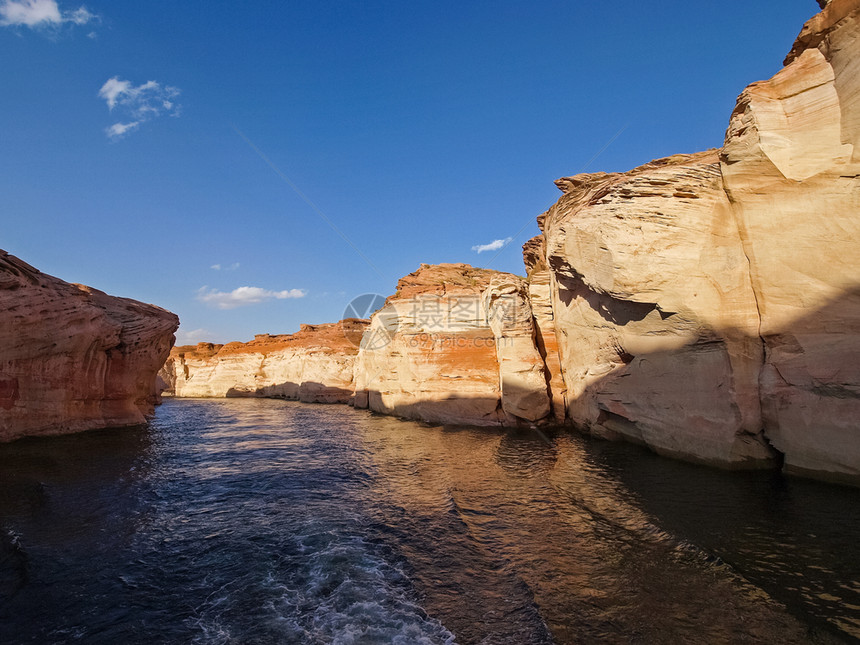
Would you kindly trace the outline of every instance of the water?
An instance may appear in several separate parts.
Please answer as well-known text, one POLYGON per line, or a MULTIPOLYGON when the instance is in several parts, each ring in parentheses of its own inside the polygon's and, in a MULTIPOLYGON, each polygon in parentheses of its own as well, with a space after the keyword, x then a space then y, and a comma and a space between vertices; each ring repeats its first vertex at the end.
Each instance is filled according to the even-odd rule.
POLYGON ((594 441, 566 433, 428 427, 338 406, 316 406, 269 400, 167 401, 148 427, 18 442, 0 447, 0 643, 592 643, 762 642, 767 643, 839 643, 860 639, 860 508, 857 491, 759 473, 725 473, 662 459, 632 446, 594 441))

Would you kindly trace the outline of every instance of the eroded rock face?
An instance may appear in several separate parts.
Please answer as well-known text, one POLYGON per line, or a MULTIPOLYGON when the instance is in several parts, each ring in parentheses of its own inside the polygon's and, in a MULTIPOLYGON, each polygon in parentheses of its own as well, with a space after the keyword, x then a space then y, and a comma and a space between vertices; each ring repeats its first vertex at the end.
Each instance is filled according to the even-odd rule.
POLYGON ((541 357, 536 347, 531 309, 522 280, 513 275, 475 268, 464 264, 425 265, 399 281, 397 292, 373 318, 364 339, 356 368, 356 407, 368 407, 374 411, 431 422, 483 425, 513 425, 541 420, 549 413, 549 400, 541 357))
POLYGON ((544 361, 536 344, 536 329, 529 298, 528 286, 524 280, 510 274, 500 274, 493 277, 482 295, 482 307, 484 316, 493 332, 499 369, 499 381, 502 409, 507 416, 532 421, 537 421, 546 417, 550 411, 550 398, 544 361))
POLYGON ((762 436, 757 383, 762 355, 755 298, 750 283, 748 265, 722 184, 716 151, 658 160, 628 173, 583 175, 558 181, 566 195, 543 217, 547 264, 552 270, 552 305, 558 337, 570 419, 600 436, 625 438, 648 445, 660 453, 737 467, 769 462, 774 457, 762 436))
POLYGON ((347 403, 352 394, 354 364, 362 334, 368 325, 367 320, 347 319, 337 323, 314 325, 302 325, 300 331, 291 335, 258 335, 248 343, 237 342, 220 345, 208 343, 174 348, 161 374, 163 380, 170 385, 167 392, 178 397, 269 397, 320 403, 347 403))
MULTIPOLYGON (((860 0, 833 0, 805 26, 782 71, 771 80, 751 85, 739 98, 722 150, 659 160, 623 174, 593 173, 557 181, 565 196, 539 220, 544 234, 524 249, 532 285, 548 284, 569 419, 596 434, 642 442, 662 453, 728 467, 765 466, 784 455, 786 469, 846 481, 860 481, 860 189, 860 0)), ((539 287, 533 287, 532 306, 543 298, 539 287)))
POLYGON ((544 362, 544 370, 548 380, 553 421, 560 424, 566 420, 566 387, 563 374, 558 336, 553 308, 552 281, 551 274, 545 262, 545 246, 543 237, 539 236, 527 242, 524 246, 524 260, 528 273, 528 294, 534 320, 536 346, 544 362))
POLYGON ((27 436, 62 434, 98 428, 134 425, 144 422, 158 400, 155 375, 170 351, 179 320, 175 315, 160 308, 124 298, 113 297, 92 288, 71 284, 42 273, 15 257, 0 251, 0 412, 0 442, 27 436))
POLYGON ((836 477, 860 478, 860 1, 832 0, 802 31, 782 70, 769 81, 752 84, 741 95, 731 120, 720 161, 724 184, 741 236, 744 253, 749 257, 751 281, 758 305, 765 359, 760 382, 764 429, 774 446, 784 454, 787 470, 836 477))
POLYGON ((493 332, 485 320, 481 306, 481 295, 495 273, 461 264, 426 265, 398 282, 397 293, 386 300, 386 305, 371 318, 371 325, 363 340, 355 372, 355 406, 402 417, 432 422, 486 425, 500 425, 505 418, 500 406, 499 371, 493 332))

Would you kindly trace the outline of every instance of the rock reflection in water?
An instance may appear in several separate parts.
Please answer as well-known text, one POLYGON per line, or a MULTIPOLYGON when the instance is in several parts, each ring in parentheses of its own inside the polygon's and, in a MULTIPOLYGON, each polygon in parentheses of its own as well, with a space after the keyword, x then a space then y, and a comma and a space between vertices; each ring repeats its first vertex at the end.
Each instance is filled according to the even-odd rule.
POLYGON ((730 642, 741 632, 753 638, 786 642, 830 641, 829 637, 814 629, 810 632, 737 573, 714 563, 714 558, 667 533, 637 504, 637 497, 615 475, 593 459, 589 444, 579 437, 563 434, 547 437, 536 431, 508 431, 503 434, 482 429, 424 429, 419 439, 391 422, 379 423, 366 433, 385 494, 374 504, 382 515, 399 513, 411 520, 395 524, 419 527, 417 534, 390 527, 420 581, 428 611, 445 617, 445 624, 469 643, 481 640, 480 624, 497 618, 492 608, 480 606, 482 601, 504 599, 505 606, 516 607, 516 631, 500 622, 492 628, 512 640, 503 642, 576 642, 580 640, 674 642, 682 635, 711 642, 730 642))

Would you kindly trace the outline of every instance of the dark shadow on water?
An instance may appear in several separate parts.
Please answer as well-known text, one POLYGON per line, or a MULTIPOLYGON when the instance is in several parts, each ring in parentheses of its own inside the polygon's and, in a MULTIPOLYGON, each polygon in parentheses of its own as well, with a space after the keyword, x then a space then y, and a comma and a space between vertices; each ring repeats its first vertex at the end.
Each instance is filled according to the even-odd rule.
POLYGON ((527 429, 508 429, 503 436, 496 449, 495 456, 496 463, 510 476, 531 478, 547 476, 555 466, 558 458, 556 447, 554 443, 546 441, 546 435, 527 429))
POLYGON ((786 476, 776 471, 728 472, 660 457, 638 446, 583 438, 594 464, 620 481, 632 493, 641 509, 663 530, 723 562, 785 606, 800 619, 834 633, 860 639, 860 495, 857 489, 786 476))
MULTIPOLYGON (((73 552, 78 547, 91 550, 94 543, 106 551, 114 550, 117 544, 130 539, 146 512, 139 495, 139 484, 148 477, 151 465, 152 438, 148 426, 139 426, 90 431, 66 436, 30 438, 0 445, 0 641, 4 642, 2 625, 9 601, 28 587, 33 567, 41 562, 39 555, 54 549, 73 552), (124 512, 116 515, 107 534, 101 520, 106 508, 121 507, 124 512), (31 535, 40 535, 38 544, 30 544, 31 535)), ((50 592, 44 592, 42 602, 50 602, 50 592)), ((98 552, 91 552, 93 558, 99 558, 98 552)))
POLYGON ((141 479, 147 476, 148 456, 152 448, 152 438, 148 425, 131 427, 102 429, 62 436, 27 438, 0 445, 0 516, 51 504, 54 488, 72 489, 77 486, 91 488, 126 480, 141 479))

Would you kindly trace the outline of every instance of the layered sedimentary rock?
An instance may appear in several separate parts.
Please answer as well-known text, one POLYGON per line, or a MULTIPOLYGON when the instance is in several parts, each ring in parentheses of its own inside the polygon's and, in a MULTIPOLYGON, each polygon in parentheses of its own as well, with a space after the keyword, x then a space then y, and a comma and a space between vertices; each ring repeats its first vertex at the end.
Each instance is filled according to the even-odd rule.
POLYGON ((359 344, 368 321, 356 319, 347 319, 337 323, 314 325, 302 325, 300 331, 291 335, 257 335, 254 340, 246 343, 235 342, 224 345, 201 343, 196 346, 182 346, 174 348, 160 375, 168 385, 166 393, 181 397, 268 397, 324 403, 347 403, 352 395, 353 371, 359 344))
POLYGON ((510 274, 500 274, 493 277, 482 295, 482 311, 494 335, 499 372, 499 385, 501 392, 502 411, 509 417, 535 421, 542 419, 550 413, 550 396, 547 390, 547 381, 543 358, 536 344, 536 328, 530 303, 528 287, 524 280, 510 274))
POLYGON ((553 316, 569 419, 596 434, 643 442, 661 453, 732 467, 763 466, 783 457, 787 469, 838 479, 856 480, 860 473, 860 141, 860 0, 832 0, 803 30, 782 71, 771 80, 751 85, 739 98, 722 150, 658 160, 627 173, 578 175, 556 182, 565 194, 539 221, 543 234, 525 250, 533 285, 549 280, 553 316))
POLYGON ((762 354, 755 298, 750 284, 748 264, 722 183, 718 154, 710 152, 661 160, 623 174, 591 174, 558 180, 566 195, 543 217, 547 264, 552 270, 552 298, 570 419, 605 437, 623 436, 644 443, 664 454, 692 457, 708 462, 741 465, 773 457, 762 436, 757 383, 762 354))
POLYGON ((356 407, 432 422, 495 425, 537 421, 549 413, 549 399, 542 361, 535 344, 532 316, 524 284, 515 276, 459 264, 422 265, 420 269, 400 280, 397 292, 373 318, 363 341, 356 368, 356 407))
POLYGON ((758 306, 765 359, 760 379, 764 429, 773 445, 784 454, 788 470, 860 477, 860 1, 832 0, 802 31, 782 71, 768 81, 750 85, 740 97, 731 119, 720 161, 724 183, 738 225, 745 254, 749 257, 751 282, 758 306))
POLYGON ((562 371, 561 359, 552 301, 552 290, 551 275, 545 263, 545 250, 543 238, 538 237, 531 240, 524 245, 524 262, 529 271, 528 284, 529 298, 534 320, 536 345, 544 363, 545 374, 548 380, 553 420, 557 423, 563 423, 566 419, 566 388, 562 371))
POLYGON ((175 315, 160 308, 124 298, 113 297, 89 287, 69 283, 42 273, 15 257, 0 251, 0 442, 25 436, 61 434, 97 428, 132 425, 144 422, 158 400, 155 375, 170 351, 179 322, 175 315))

